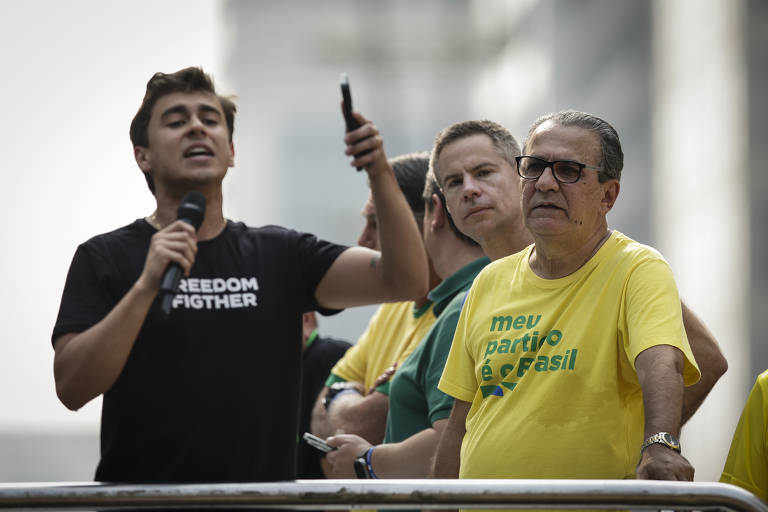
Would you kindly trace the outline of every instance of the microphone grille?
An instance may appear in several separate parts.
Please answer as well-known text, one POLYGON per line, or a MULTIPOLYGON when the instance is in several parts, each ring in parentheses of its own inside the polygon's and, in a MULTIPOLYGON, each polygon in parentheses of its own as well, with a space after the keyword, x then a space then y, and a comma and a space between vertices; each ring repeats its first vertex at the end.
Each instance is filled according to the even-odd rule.
POLYGON ((177 211, 178 219, 183 219, 187 221, 197 230, 202 223, 205 212, 205 205, 206 201, 204 196, 199 191, 191 191, 184 196, 177 211))

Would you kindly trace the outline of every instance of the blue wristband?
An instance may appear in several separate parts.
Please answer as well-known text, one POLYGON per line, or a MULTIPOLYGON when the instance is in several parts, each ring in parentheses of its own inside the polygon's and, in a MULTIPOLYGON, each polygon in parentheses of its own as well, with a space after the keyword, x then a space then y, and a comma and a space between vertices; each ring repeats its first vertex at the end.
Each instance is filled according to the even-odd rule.
POLYGON ((375 479, 379 478, 375 475, 375 474, 372 467, 372 454, 375 448, 375 446, 371 446, 366 453, 366 464, 367 468, 370 478, 375 479))

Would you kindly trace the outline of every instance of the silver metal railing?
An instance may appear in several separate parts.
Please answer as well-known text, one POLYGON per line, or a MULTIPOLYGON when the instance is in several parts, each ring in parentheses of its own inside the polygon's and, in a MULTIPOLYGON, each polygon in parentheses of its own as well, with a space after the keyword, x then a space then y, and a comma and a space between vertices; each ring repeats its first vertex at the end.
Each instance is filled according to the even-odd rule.
POLYGON ((228 508, 239 507, 302 509, 407 508, 562 508, 713 510, 729 510, 741 512, 768 512, 768 505, 752 494, 738 487, 719 483, 622 480, 301 480, 293 482, 232 484, 137 485, 111 485, 95 483, 15 483, 0 484, 0 509, 35 510, 63 510, 139 508, 150 509, 160 507, 228 508))

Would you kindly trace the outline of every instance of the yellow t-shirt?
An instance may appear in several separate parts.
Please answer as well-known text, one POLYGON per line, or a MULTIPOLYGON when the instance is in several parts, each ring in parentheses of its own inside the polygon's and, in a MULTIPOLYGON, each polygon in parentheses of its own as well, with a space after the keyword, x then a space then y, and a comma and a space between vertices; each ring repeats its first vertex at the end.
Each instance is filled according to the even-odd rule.
POLYGON ((363 382, 367 391, 381 374, 395 363, 402 363, 411 353, 425 336, 436 319, 430 302, 418 309, 413 301, 383 304, 372 317, 365 331, 354 346, 348 350, 342 358, 331 370, 331 374, 348 381, 363 382))
POLYGON ((745 405, 735 432, 730 449, 720 481, 726 483, 737 485, 757 495, 764 501, 768 501, 768 373, 767 370, 758 377, 745 405))
POLYGON ((471 404, 466 423, 467 431, 461 447, 460 478, 633 478, 644 434, 642 391, 634 367, 635 357, 646 348, 664 343, 680 348, 685 356, 684 380, 688 385, 698 380, 699 373, 684 330, 679 297, 669 266, 658 252, 615 231, 585 266, 565 278, 546 280, 533 274, 528 263, 532 247, 488 265, 476 279, 465 302, 439 388, 446 393, 471 404))

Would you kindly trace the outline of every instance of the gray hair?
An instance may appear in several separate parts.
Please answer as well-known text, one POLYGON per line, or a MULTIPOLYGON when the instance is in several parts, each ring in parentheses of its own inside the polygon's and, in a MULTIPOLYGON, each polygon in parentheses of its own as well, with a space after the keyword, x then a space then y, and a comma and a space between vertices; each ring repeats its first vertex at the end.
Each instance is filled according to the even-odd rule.
POLYGON ((540 116, 529 129, 524 147, 527 148, 533 134, 538 127, 545 122, 550 121, 557 125, 565 127, 573 126, 592 131, 600 138, 602 153, 600 165, 601 169, 598 174, 598 179, 602 183, 610 179, 620 180, 624 158, 619 137, 615 129, 607 121, 588 113, 572 110, 565 110, 540 116))

